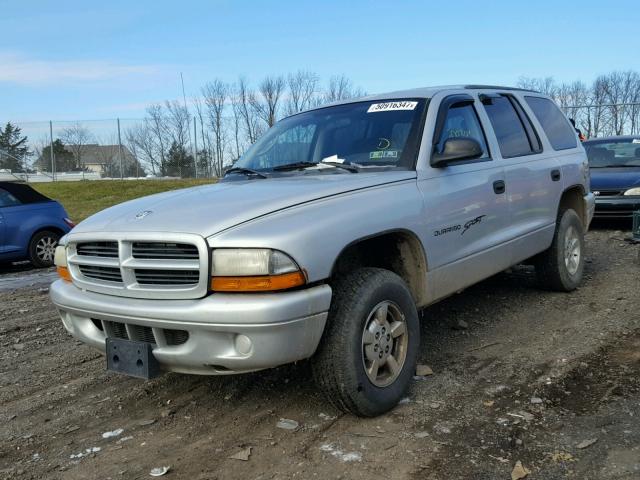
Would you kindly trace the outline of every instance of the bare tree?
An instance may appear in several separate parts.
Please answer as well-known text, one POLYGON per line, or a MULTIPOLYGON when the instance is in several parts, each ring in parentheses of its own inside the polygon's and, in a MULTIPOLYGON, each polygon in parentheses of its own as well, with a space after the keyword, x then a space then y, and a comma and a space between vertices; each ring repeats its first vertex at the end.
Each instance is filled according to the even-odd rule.
POLYGON ((93 137, 90 131, 79 123, 73 125, 62 130, 60 137, 65 146, 74 156, 77 168, 84 170, 84 155, 87 150, 87 146, 93 141, 93 137))
POLYGON ((208 129, 206 127, 206 110, 202 100, 200 97, 194 97, 193 102, 195 110, 195 114, 196 120, 199 126, 200 140, 201 148, 199 152, 199 157, 200 163, 205 165, 206 172, 206 176, 211 176, 211 172, 213 171, 213 166, 211 162, 212 157, 211 140, 208 129))
POLYGON ((315 103, 318 88, 319 78, 315 73, 302 70, 287 76, 288 96, 286 104, 286 114, 291 115, 302 111, 312 107, 315 103))
POLYGON ((190 136, 190 115, 188 110, 183 104, 176 100, 172 101, 167 101, 165 105, 167 112, 167 121, 168 129, 172 142, 172 146, 177 146, 179 154, 178 163, 178 173, 181 178, 183 175, 183 170, 190 172, 193 166, 187 164, 187 154, 186 154, 190 136))
POLYGON ((146 145, 150 160, 153 159, 155 165, 151 164, 154 174, 158 174, 163 176, 167 174, 167 155, 169 139, 169 128, 166 116, 165 116, 162 105, 156 104, 147 108, 147 117, 145 120, 145 128, 136 132, 141 135, 141 139, 146 145))
POLYGON ((555 98, 557 94, 557 90, 558 88, 555 81, 554 81, 553 77, 536 78, 524 77, 520 77, 517 83, 518 87, 536 91, 555 98))
POLYGON ((255 106, 257 102, 255 94, 250 88, 245 78, 241 76, 236 84, 234 103, 237 107, 242 121, 247 139, 250 144, 254 143, 261 134, 261 129, 258 122, 258 117, 256 113, 255 106))
POLYGON ((153 132, 149 125, 148 119, 143 124, 137 125, 125 130, 124 139, 127 146, 139 162, 147 165, 154 176, 162 175, 161 166, 157 144, 155 141, 153 132))
POLYGON ((348 99, 360 97, 367 94, 362 89, 354 87, 350 79, 344 75, 337 75, 330 78, 327 90, 324 95, 324 101, 328 103, 348 99))
POLYGON ((140 177, 140 173, 144 174, 144 171, 141 172, 142 155, 143 155, 142 149, 141 149, 136 141, 136 136, 135 132, 138 127, 134 127, 133 129, 129 129, 125 130, 124 137, 124 146, 126 146, 131 153, 135 162, 135 174, 136 178, 140 177))
POLYGON ((273 126, 277 122, 279 111, 279 103, 282 95, 285 89, 285 80, 281 75, 276 77, 268 76, 259 85, 260 99, 254 98, 253 105, 256 112, 261 119, 266 123, 267 127, 273 126))
POLYGON ((213 171, 216 176, 221 176, 225 162, 224 156, 226 140, 226 128, 224 119, 225 107, 226 102, 229 96, 229 86, 217 78, 203 86, 202 92, 207 109, 209 125, 212 129, 214 150, 213 153, 213 171))

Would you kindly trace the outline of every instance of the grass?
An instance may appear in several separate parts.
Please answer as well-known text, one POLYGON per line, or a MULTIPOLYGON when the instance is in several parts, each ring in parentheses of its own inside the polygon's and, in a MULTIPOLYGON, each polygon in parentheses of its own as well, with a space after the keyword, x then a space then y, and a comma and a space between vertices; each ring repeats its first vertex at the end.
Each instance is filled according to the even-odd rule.
POLYGON ((63 205, 73 221, 78 222, 97 212, 106 208, 125 201, 161 192, 212 183, 216 181, 211 179, 182 179, 180 180, 115 180, 39 183, 34 183, 30 186, 48 197, 58 201, 63 205))

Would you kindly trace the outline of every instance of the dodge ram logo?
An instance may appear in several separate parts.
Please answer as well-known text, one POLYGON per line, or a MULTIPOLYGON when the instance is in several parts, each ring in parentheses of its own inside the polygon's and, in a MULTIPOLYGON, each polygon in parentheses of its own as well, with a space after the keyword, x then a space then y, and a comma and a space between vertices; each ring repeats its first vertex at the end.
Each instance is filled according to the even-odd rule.
POLYGON ((142 219, 149 215, 153 213, 153 212, 149 210, 145 210, 136 214, 135 217, 137 219, 142 219))

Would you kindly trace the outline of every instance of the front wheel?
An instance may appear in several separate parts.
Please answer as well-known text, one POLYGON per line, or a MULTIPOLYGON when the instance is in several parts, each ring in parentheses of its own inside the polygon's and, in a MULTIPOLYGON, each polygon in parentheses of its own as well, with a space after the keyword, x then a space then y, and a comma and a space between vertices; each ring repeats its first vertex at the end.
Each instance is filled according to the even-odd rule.
POLYGON ((55 232, 49 231, 42 231, 35 234, 32 238, 29 245, 29 255, 31 263, 38 268, 43 268, 52 266, 54 262, 55 250, 61 236, 55 232))
POLYGON ((415 370, 420 334, 418 316, 413 299, 404 281, 393 272, 375 268, 363 268, 344 276, 332 285, 334 294, 327 324, 320 347, 313 359, 312 367, 315 380, 332 404, 343 411, 366 417, 379 415, 393 408, 407 391, 415 370))
POLYGON ((575 210, 567 209, 558 216, 552 245, 549 249, 539 255, 535 260, 536 273, 542 286, 551 290, 569 292, 578 287, 582 280, 584 268, 584 256, 585 248, 583 224, 575 210))

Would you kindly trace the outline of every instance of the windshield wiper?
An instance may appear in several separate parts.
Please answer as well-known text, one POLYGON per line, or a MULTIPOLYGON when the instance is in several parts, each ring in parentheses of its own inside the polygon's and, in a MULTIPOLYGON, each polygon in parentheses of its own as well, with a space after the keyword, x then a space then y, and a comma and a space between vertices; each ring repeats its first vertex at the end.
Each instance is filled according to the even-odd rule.
POLYGON ((277 171, 284 171, 302 169, 318 165, 314 162, 302 161, 299 162, 295 162, 287 164, 279 165, 272 168, 272 170, 277 171))
POLYGON ((226 171, 224 175, 225 177, 230 173, 237 173, 244 174, 248 176, 252 175, 265 179, 269 177, 263 173, 259 172, 259 171, 248 168, 240 167, 233 167, 226 171))
POLYGON ((356 173, 360 170, 356 166, 337 162, 322 162, 318 163, 314 162, 302 161, 288 164, 281 165, 273 167, 273 171, 286 171, 293 170, 304 169, 321 165, 327 165, 333 167, 344 169, 354 173, 356 173))

